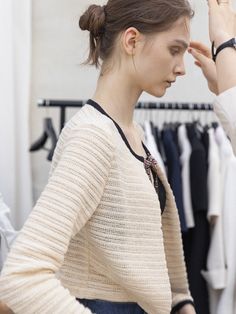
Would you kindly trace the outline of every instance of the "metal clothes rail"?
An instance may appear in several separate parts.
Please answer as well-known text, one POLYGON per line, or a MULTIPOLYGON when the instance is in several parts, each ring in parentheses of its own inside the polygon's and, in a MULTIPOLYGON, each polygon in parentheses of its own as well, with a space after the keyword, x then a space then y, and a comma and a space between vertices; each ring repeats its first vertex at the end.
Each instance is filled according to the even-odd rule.
MULTIPOLYGON (((142 101, 144 102, 138 102, 136 108, 136 109, 140 109, 145 110, 145 109, 150 110, 158 109, 159 110, 190 110, 210 111, 214 110, 212 104, 208 103, 191 103, 185 102, 181 103, 173 102, 148 102, 142 101)), ((81 107, 86 104, 86 100, 62 100, 44 99, 40 99, 37 103, 39 107, 55 107, 60 108, 60 130, 63 128, 66 120, 66 109, 69 108, 77 108, 81 107)))

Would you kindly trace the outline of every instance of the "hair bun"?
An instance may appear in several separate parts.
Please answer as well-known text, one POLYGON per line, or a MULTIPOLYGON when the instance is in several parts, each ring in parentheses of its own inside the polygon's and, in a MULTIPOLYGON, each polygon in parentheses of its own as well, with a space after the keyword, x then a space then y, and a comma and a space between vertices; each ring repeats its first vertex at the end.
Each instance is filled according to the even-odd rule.
POLYGON ((91 32, 94 36, 98 36, 100 34, 104 31, 105 23, 105 13, 104 6, 92 5, 89 6, 89 7, 80 18, 79 23, 79 25, 82 30, 87 30, 91 32))

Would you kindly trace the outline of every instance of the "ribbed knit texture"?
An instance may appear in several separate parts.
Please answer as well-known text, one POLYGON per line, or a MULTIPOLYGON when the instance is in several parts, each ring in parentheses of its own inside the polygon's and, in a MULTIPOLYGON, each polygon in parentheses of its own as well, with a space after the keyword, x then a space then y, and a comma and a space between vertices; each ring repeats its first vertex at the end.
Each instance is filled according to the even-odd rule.
POLYGON ((183 256, 179 221, 173 195, 165 176, 159 167, 155 168, 166 190, 166 207, 162 217, 157 194, 145 171, 143 163, 131 154, 111 120, 89 105, 85 105, 67 124, 60 137, 54 156, 49 181, 14 245, 5 264, 0 281, 0 297, 16 314, 47 313, 69 314, 74 313, 92 313, 83 307, 75 298, 100 299, 123 302, 128 301, 137 302, 148 314, 169 314, 172 307, 184 300, 192 300, 189 293, 183 256))

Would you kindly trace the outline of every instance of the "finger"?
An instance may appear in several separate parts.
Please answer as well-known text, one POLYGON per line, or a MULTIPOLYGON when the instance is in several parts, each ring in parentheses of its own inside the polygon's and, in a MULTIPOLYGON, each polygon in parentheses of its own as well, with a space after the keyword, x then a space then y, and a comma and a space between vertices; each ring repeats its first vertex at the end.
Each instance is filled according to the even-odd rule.
POLYGON ((190 47, 197 47, 198 50, 200 48, 201 50, 205 49, 203 50, 208 50, 208 47, 201 42, 197 41, 191 41, 190 43, 190 47))
POLYGON ((217 1, 219 5, 223 5, 230 6, 232 5, 232 1, 230 0, 219 0, 217 1))
POLYGON ((202 68, 202 66, 200 62, 199 61, 195 61, 194 64, 200 68, 202 68))
POLYGON ((233 9, 233 4, 232 0, 218 0, 218 6, 222 8, 233 9))
POLYGON ((205 56, 201 53, 195 50, 196 49, 191 49, 191 51, 188 51, 192 54, 196 61, 197 61, 202 65, 207 63, 211 60, 209 58, 205 56))
POLYGON ((218 6, 218 4, 217 0, 208 0, 208 4, 210 8, 213 8, 218 6))
POLYGON ((191 41, 193 42, 190 42, 190 46, 188 47, 193 48, 199 51, 206 56, 210 58, 211 58, 211 50, 205 45, 200 42, 195 41, 191 41))
POLYGON ((197 49, 197 46, 196 48, 192 49, 194 48, 188 48, 188 52, 192 54, 193 49, 194 51, 194 52, 198 53, 206 57, 206 58, 211 60, 212 58, 211 52, 209 51, 205 51, 207 52, 197 49))

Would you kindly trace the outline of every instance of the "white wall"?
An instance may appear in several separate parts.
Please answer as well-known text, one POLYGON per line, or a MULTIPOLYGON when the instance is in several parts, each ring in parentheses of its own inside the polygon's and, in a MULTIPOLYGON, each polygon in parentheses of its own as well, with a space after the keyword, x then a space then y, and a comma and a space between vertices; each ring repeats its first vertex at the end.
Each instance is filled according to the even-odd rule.
MULTIPOLYGON (((36 103, 38 98, 69 99, 87 99, 92 95, 98 74, 96 70, 87 66, 79 66, 87 57, 88 40, 87 33, 79 30, 78 21, 80 15, 87 6, 92 3, 103 4, 105 1, 97 0, 92 1, 84 0, 33 0, 33 62, 31 116, 32 134, 31 138, 33 142, 42 132, 42 120, 47 110, 37 108, 36 103)), ((178 79, 178 82, 168 92, 162 101, 211 102, 214 96, 208 91, 207 85, 201 74, 200 70, 195 67, 190 56, 186 56, 186 63, 187 75, 183 78, 178 79)), ((195 16, 192 22, 192 39, 196 40, 200 40, 208 44, 207 18, 208 16, 207 1, 202 1, 197 0, 192 1, 195 12, 195 16)), ((37 199, 47 180, 50 164, 46 159, 46 153, 42 151, 32 154, 33 168, 34 196, 37 199)), ((50 109, 48 113, 54 118, 56 128, 58 125, 58 114, 57 109, 50 109)), ((154 98, 145 94, 141 98, 147 100, 154 98)), ((76 111, 71 110, 68 116, 73 114, 76 111)))

